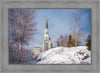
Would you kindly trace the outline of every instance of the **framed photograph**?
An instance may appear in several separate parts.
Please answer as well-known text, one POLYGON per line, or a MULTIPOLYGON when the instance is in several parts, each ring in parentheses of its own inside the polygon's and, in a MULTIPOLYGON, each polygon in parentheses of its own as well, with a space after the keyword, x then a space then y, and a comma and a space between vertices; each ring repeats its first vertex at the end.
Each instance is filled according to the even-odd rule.
POLYGON ((0 72, 22 72, 20 73, 27 72, 32 72, 36 73, 36 72, 40 73, 43 72, 49 73, 53 72, 54 73, 58 72, 63 73, 75 72, 84 73, 92 72, 95 73, 99 73, 99 68, 100 70, 99 63, 100 59, 99 58, 99 51, 100 53, 99 46, 99 35, 100 37, 99 28, 99 0, 94 0, 90 1, 90 0, 86 1, 80 0, 82 1, 74 0, 76 1, 72 0, 71 1, 67 0, 50 0, 52 1, 46 0, 29 0, 31 1, 23 0, 14 0, 16 1, 10 0, 4 0, 0 1, 0 17, 1 15, 0 22, 1 29, 0 31, 1 36, 0 41, 1 39, 0 48, 0 72))
POLYGON ((38 9, 20 8, 9 8, 9 30, 9 64, 91 64, 91 9, 38 9), (47 14, 48 16, 46 16, 47 14), (49 20, 48 18, 49 17, 49 20), (44 21, 46 22, 43 22, 44 21))

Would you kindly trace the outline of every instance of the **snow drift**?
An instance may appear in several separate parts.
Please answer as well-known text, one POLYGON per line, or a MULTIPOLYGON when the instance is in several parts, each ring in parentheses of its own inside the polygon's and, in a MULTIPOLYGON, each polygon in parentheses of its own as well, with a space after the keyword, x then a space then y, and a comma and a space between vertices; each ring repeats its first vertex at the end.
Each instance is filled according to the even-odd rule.
POLYGON ((38 59, 37 65, 38 64, 91 64, 91 51, 88 51, 86 46, 80 46, 78 47, 70 47, 72 48, 65 47, 61 47, 53 48, 44 52, 43 52, 39 55, 37 59, 38 59))

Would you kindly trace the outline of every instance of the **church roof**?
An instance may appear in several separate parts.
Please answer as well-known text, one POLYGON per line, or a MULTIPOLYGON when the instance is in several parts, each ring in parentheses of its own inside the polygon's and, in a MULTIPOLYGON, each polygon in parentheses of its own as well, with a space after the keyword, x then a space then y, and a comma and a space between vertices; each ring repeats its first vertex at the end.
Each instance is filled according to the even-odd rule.
POLYGON ((48 17, 46 15, 46 28, 48 28, 48 17))

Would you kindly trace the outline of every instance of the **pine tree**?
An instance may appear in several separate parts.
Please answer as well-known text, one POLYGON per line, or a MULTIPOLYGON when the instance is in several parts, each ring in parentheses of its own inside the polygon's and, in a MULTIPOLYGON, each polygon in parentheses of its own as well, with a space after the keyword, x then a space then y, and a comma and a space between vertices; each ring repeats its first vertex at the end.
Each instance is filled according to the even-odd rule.
POLYGON ((75 47, 75 39, 73 39, 72 42, 72 46, 75 47))
POLYGON ((91 50, 91 36, 89 35, 86 41, 87 42, 86 45, 88 48, 87 48, 90 52, 91 50))
POLYGON ((72 44, 72 37, 70 33, 68 40, 68 41, 67 45, 68 43, 67 47, 72 47, 73 42, 72 44))

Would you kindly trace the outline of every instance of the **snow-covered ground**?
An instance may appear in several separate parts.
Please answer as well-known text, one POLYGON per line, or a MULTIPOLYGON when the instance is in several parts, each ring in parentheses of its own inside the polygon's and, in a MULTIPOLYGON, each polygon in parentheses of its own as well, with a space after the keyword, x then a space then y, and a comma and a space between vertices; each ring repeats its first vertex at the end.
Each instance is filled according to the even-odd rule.
POLYGON ((91 64, 91 51, 88 51, 86 46, 79 46, 77 47, 70 47, 72 48, 64 47, 59 47, 53 48, 44 52, 43 52, 39 55, 37 59, 40 61, 36 63, 39 64, 91 64))

